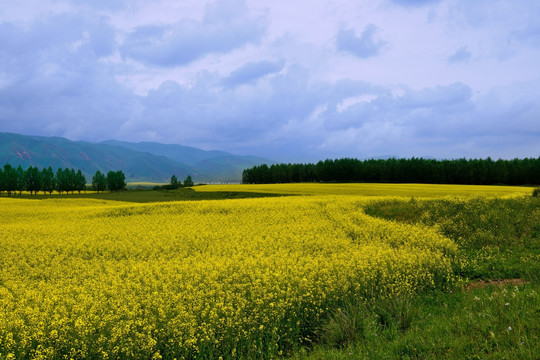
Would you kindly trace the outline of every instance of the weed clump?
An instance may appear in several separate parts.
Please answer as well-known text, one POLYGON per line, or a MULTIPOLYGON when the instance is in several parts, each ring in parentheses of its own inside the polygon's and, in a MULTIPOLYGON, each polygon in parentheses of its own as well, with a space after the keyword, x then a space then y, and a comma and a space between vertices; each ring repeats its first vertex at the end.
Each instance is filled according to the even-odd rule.
POLYGON ((419 318, 420 314, 418 309, 413 303, 412 297, 403 295, 398 295, 386 298, 381 297, 362 302, 346 302, 343 306, 336 309, 322 325, 320 331, 320 336, 323 343, 335 348, 344 348, 354 343, 376 337, 381 336, 388 338, 394 338, 398 333, 402 333, 408 330, 414 321, 419 318))

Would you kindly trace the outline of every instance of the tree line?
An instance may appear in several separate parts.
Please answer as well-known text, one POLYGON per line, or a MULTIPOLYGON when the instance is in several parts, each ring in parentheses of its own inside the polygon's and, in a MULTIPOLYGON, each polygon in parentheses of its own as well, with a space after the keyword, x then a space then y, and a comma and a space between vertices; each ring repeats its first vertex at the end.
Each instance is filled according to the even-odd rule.
POLYGON ((106 175, 102 173, 98 170, 93 177, 92 182, 92 189, 98 192, 107 190, 115 192, 122 191, 126 189, 125 175, 122 171, 109 171, 106 175))
POLYGON ((189 174, 186 178, 182 184, 182 182, 178 180, 177 176, 173 174, 171 177, 170 182, 169 184, 161 185, 157 185, 153 187, 153 190, 172 190, 177 189, 183 187, 190 187, 194 186, 194 183, 191 176, 189 174))
MULTIPOLYGON (((86 189, 86 179, 81 170, 67 169, 59 168, 55 173, 51 167, 40 170, 36 167, 31 166, 25 170, 20 166, 14 168, 9 164, 5 164, 0 170, 0 196, 5 191, 9 197, 19 192, 19 196, 24 191, 29 191, 31 195, 36 194, 41 191, 45 194, 52 194, 54 190, 59 193, 80 192, 86 189)), ((93 178, 92 185, 93 190, 100 191, 108 190, 113 191, 117 191, 124 190, 126 186, 124 174, 120 171, 109 171, 106 176, 98 170, 93 178)))
POLYGON ((279 183, 308 182, 363 182, 386 183, 423 183, 446 184, 494 185, 498 184, 513 185, 531 185, 540 183, 540 158, 530 158, 507 160, 473 159, 440 160, 417 158, 407 159, 375 159, 361 160, 350 158, 320 161, 315 164, 311 163, 301 164, 274 164, 270 166, 263 164, 243 171, 242 182, 246 184, 279 183))

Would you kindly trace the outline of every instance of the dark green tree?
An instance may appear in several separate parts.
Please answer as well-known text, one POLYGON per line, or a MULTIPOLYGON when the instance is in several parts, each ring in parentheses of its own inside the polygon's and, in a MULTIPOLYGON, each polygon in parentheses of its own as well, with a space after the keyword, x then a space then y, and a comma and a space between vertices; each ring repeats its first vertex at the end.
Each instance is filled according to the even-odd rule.
POLYGON ((19 165, 16 170, 16 177, 17 191, 19 191, 19 197, 24 189, 25 191, 26 184, 25 179, 26 181, 25 172, 20 165, 19 165))
POLYGON ((98 193, 106 190, 107 188, 107 179, 103 173, 102 173, 98 170, 93 177, 92 182, 93 191, 94 190, 98 192, 98 193))
POLYGON ((79 169, 75 175, 75 189, 80 195, 81 191, 86 189, 86 179, 82 173, 83 172, 79 169))
POLYGON ((56 174, 55 179, 56 189, 60 194, 65 191, 67 192, 68 190, 69 185, 68 180, 69 182, 68 175, 62 168, 58 168, 56 174))
POLYGON ((52 193, 56 187, 55 176, 53 171, 51 167, 49 166, 48 168, 44 168, 41 173, 42 185, 42 189, 44 193, 49 192, 49 194, 53 194, 52 193))
POLYGON ((190 175, 188 175, 184 181, 183 186, 186 187, 190 187, 194 186, 193 180, 192 179, 190 175))
POLYGON ((4 169, 0 168, 0 196, 2 195, 3 191, 5 191, 4 174, 3 170, 4 169))
POLYGON ((120 171, 109 171, 107 174, 107 186, 110 191, 116 191, 114 192, 126 190, 125 189, 126 187, 125 176, 123 172, 119 170, 120 171))
POLYGON ((66 176, 67 174, 67 190, 69 191, 73 194, 76 189, 76 174, 74 169, 67 169, 66 167, 65 172, 66 176))
POLYGON ((315 164, 274 164, 269 167, 265 163, 243 171, 242 177, 243 183, 280 183, 309 181, 320 182, 372 182, 417 183, 476 184, 487 185, 503 184, 514 185, 534 185, 540 183, 540 159, 530 158, 509 160, 475 159, 440 160, 417 158, 413 157, 409 159, 372 159, 362 160, 346 158, 342 159, 320 161, 315 164))
POLYGON ((179 187, 179 183, 177 178, 176 175, 172 175, 171 177, 170 184, 170 188, 173 189, 177 189, 179 187))
POLYGON ((25 175, 25 182, 26 190, 30 191, 31 195, 35 193, 36 194, 41 190, 42 186, 42 181, 41 174, 37 167, 33 167, 31 166, 26 170, 25 175))
POLYGON ((5 164, 3 168, 3 186, 5 191, 7 192, 8 196, 11 196, 13 192, 17 191, 17 173, 15 169, 9 164, 5 164))

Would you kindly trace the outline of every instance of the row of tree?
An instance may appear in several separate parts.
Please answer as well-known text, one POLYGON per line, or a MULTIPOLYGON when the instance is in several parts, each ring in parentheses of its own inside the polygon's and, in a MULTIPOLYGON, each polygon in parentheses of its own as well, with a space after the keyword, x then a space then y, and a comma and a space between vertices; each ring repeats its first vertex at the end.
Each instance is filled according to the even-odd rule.
POLYGON ((40 191, 51 194, 55 190, 60 193, 65 192, 72 192, 76 191, 80 192, 86 189, 86 179, 80 170, 76 171, 73 169, 58 169, 55 174, 51 167, 40 170, 36 167, 31 166, 25 170, 20 166, 15 168, 9 164, 5 164, 0 170, 0 196, 4 191, 10 196, 16 192, 29 191, 32 195, 36 194, 40 191))
POLYGON ((348 158, 320 161, 315 164, 311 163, 303 164, 275 164, 270 166, 263 164, 243 171, 242 183, 249 184, 274 183, 309 182, 354 182, 411 183, 469 184, 488 185, 498 184, 517 185, 531 185, 540 183, 540 158, 529 158, 509 160, 475 159, 440 160, 417 158, 397 159, 393 158, 384 160, 377 159, 361 160, 348 158))
POLYGON ((98 170, 93 177, 92 182, 92 188, 99 193, 100 192, 107 190, 115 192, 122 191, 126 189, 125 175, 122 171, 109 171, 106 175, 102 173, 98 170))
MULTIPOLYGON (((86 179, 80 169, 76 171, 73 169, 64 168, 66 169, 59 168, 55 173, 51 167, 40 170, 36 167, 31 166, 25 170, 20 166, 15 168, 9 164, 5 164, 0 170, 0 195, 5 191, 9 197, 17 192, 28 191, 32 194, 36 194, 40 191, 51 194, 54 190, 60 193, 80 191, 86 190, 86 179)), ((92 185, 93 189, 99 192, 104 190, 117 191, 125 190, 126 187, 125 176, 122 171, 109 171, 106 176, 99 171, 97 171, 93 178, 92 185)))
POLYGON ((165 185, 157 185, 152 188, 155 190, 172 190, 177 189, 183 187, 190 187, 194 186, 194 183, 191 176, 189 174, 186 178, 183 183, 179 181, 176 175, 172 175, 170 181, 170 183, 165 185))
POLYGON ((183 184, 180 182, 176 176, 177 175, 172 175, 169 186, 172 189, 176 189, 183 186, 184 187, 190 187, 194 186, 194 183, 191 176, 189 174, 186 178, 183 183, 183 184))

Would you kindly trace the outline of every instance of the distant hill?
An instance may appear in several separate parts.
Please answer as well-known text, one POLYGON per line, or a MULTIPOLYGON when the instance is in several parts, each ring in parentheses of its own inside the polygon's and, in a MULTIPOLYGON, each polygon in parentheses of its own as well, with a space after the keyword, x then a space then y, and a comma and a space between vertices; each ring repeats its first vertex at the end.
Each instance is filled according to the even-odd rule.
POLYGON ((60 168, 70 168, 81 169, 89 182, 95 171, 123 170, 128 181, 147 181, 166 182, 174 173, 179 179, 183 179, 190 174, 196 182, 222 181, 240 181, 242 170, 267 161, 260 158, 239 156, 219 151, 204 151, 199 149, 177 145, 169 145, 154 143, 131 143, 115 141, 108 141, 100 143, 73 141, 59 137, 28 136, 10 133, 0 133, 0 165, 7 163, 25 168, 30 166, 60 168))
POLYGON ((152 142, 140 142, 136 143, 113 140, 107 140, 99 143, 110 145, 117 146, 136 151, 145 152, 160 156, 166 157, 172 160, 180 162, 189 165, 194 166, 202 161, 212 158, 231 155, 229 153, 222 151, 206 151, 192 147, 173 144, 164 144, 152 142))
POLYGON ((196 173, 202 174, 211 181, 222 181, 237 182, 241 181, 242 171, 248 168, 265 163, 270 164, 275 162, 260 157, 235 155, 224 151, 207 151, 192 147, 173 144, 165 144, 150 142, 143 142, 135 143, 112 140, 108 140, 100 143, 101 144, 113 145, 136 151, 144 152, 165 157, 169 159, 192 167, 196 173))
POLYGON ((258 157, 250 156, 236 156, 228 154, 230 155, 209 158, 200 162, 195 165, 196 170, 197 169, 205 170, 205 174, 211 178, 218 178, 227 181, 235 182, 236 181, 240 182, 242 178, 242 174, 243 170, 265 163, 269 165, 275 163, 274 162, 262 159, 258 157))

